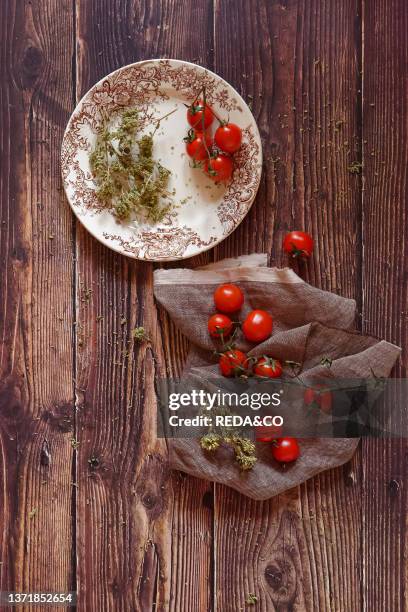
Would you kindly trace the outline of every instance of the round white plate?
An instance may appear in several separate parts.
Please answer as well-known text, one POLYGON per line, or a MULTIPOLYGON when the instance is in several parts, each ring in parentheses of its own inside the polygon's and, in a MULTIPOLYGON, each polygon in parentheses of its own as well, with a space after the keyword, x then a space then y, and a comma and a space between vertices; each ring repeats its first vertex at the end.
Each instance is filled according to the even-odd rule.
POLYGON ((212 72, 194 64, 178 60, 156 60, 134 63, 115 71, 94 85, 78 104, 68 123, 63 139, 61 156, 63 181, 69 203, 80 221, 93 236, 108 247, 122 254, 139 259, 154 261, 178 260, 196 255, 213 247, 227 237, 239 224, 248 212, 258 190, 262 166, 262 152, 259 132, 252 113, 243 99, 228 83, 212 72), (102 206, 95 194, 95 187, 89 167, 89 155, 93 148, 104 117, 109 116, 121 109, 133 106, 138 107, 144 134, 151 132, 153 121, 176 109, 172 115, 162 121, 154 137, 154 157, 172 172, 168 189, 175 190, 174 200, 178 205, 161 223, 154 225, 132 221, 120 221, 107 209, 102 206), (234 174, 228 185, 216 185, 199 169, 191 168, 183 140, 188 130, 185 104, 190 105, 204 85, 208 102, 219 116, 239 125, 243 131, 243 144, 234 157, 234 174))

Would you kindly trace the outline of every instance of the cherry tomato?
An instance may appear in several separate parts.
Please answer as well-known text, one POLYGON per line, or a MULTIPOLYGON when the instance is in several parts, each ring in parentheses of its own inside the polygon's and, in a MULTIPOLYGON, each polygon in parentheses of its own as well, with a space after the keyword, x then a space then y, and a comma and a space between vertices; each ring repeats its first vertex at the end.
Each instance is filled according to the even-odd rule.
POLYGON ((248 362, 248 358, 246 354, 239 350, 235 349, 231 349, 224 353, 220 357, 219 364, 221 372, 225 377, 230 377, 236 374, 242 374, 246 368, 248 362))
POLYGON ((198 130, 203 131, 209 127, 213 123, 214 117, 213 113, 210 106, 201 99, 199 99, 190 106, 187 111, 187 120, 190 125, 198 130))
POLYGON ((209 157, 207 151, 211 149, 213 142, 212 138, 208 133, 204 136, 203 132, 195 131, 191 131, 194 133, 189 134, 186 140, 186 151, 188 155, 196 161, 202 161, 209 157))
POLYGON ((244 302, 244 297, 243 293, 239 287, 233 284, 226 284, 218 286, 214 293, 214 301, 216 309, 224 313, 234 313, 241 309, 244 302))
POLYGON ((279 378, 282 373, 282 366, 279 361, 269 357, 262 357, 258 359, 254 367, 253 372, 258 376, 269 378, 279 378))
POLYGON ((208 330, 211 336, 211 337, 215 338, 226 339, 231 333, 233 326, 231 319, 227 316, 223 314, 216 314, 211 316, 208 322, 208 330))
POLYGON ((301 231, 292 231, 287 234, 284 239, 283 246, 285 252, 295 257, 301 257, 308 258, 312 253, 314 242, 312 238, 308 233, 301 231))
POLYGON ((233 153, 237 151, 240 147, 242 142, 242 131, 240 127, 235 124, 231 123, 221 125, 217 129, 215 133, 215 141, 217 145, 221 150, 229 153, 233 153))
POLYGON ((312 388, 307 388, 304 393, 304 403, 307 407, 308 406, 312 405, 316 400, 316 393, 314 389, 312 388))
POLYGON ((283 464, 289 463, 295 461, 299 457, 300 453, 300 449, 297 440, 294 438, 286 437, 288 438, 279 438, 273 442, 272 450, 272 454, 275 460, 283 464))
POLYGON ((245 337, 249 341, 258 343, 264 341, 271 335, 273 326, 273 320, 270 314, 263 310, 252 310, 247 316, 242 325, 242 330, 245 337))
POLYGON ((255 428, 256 441, 265 443, 270 442, 280 437, 282 432, 282 426, 274 425, 260 425, 255 428))
POLYGON ((332 408, 332 392, 323 385, 318 385, 314 388, 309 388, 305 390, 304 395, 304 404, 308 406, 315 404, 325 413, 330 413, 332 408))
POLYGON ((216 182, 223 182, 227 181, 231 178, 233 171, 233 162, 231 158, 226 155, 220 153, 216 156, 206 160, 204 163, 204 171, 210 178, 216 182))
POLYGON ((328 414, 330 414, 332 410, 332 396, 331 391, 327 390, 325 391, 321 391, 319 395, 319 400, 320 409, 324 412, 328 414))

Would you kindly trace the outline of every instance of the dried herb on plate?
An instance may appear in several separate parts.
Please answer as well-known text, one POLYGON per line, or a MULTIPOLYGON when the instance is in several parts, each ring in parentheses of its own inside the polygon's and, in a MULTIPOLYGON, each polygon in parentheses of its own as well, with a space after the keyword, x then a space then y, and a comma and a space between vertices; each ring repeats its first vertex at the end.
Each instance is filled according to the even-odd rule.
MULTIPOLYGON (((118 128, 113 127, 111 122, 107 120, 98 134, 95 147, 90 156, 90 166, 96 186, 96 195, 102 204, 121 220, 127 220, 133 218, 154 223, 159 223, 172 208, 172 202, 168 201, 171 195, 167 190, 168 183, 171 171, 160 164, 153 156, 153 140, 154 132, 137 138, 139 125, 138 110, 134 107, 121 112, 118 128)), ((160 123, 159 119, 156 124, 160 123)))

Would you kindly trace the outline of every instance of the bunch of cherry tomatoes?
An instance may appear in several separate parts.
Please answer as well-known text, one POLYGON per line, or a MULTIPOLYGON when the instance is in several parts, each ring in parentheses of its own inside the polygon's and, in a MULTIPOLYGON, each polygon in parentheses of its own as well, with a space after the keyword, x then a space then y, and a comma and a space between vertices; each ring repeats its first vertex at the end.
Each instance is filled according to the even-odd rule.
MULTIPOLYGON (((210 317, 208 324, 208 330, 211 337, 222 340, 223 349, 219 356, 219 365, 221 373, 226 377, 237 376, 253 376, 266 379, 279 378, 282 373, 282 365, 280 361, 268 356, 263 356, 254 360, 241 351, 233 347, 231 340, 238 324, 232 320, 230 315, 238 313, 244 304, 244 295, 241 289, 233 284, 223 284, 214 291, 214 303, 218 312, 210 317)), ((256 428, 256 441, 271 444, 272 457, 282 465, 296 461, 300 454, 297 438, 281 437, 282 428, 274 426, 262 426, 256 428)), ((273 327, 273 318, 267 311, 257 309, 250 312, 240 326, 246 340, 256 343, 262 342, 270 337, 273 327)), ((292 231, 284 236, 283 250, 292 257, 306 259, 311 256, 314 244, 313 238, 307 233, 302 231, 292 231)), ((323 388, 305 390, 304 403, 308 406, 314 404, 327 413, 331 410, 332 399, 331 392, 323 388)), ((207 142, 208 147, 203 144, 201 138, 206 138, 205 129, 200 132, 194 131, 194 139, 187 144, 187 151, 192 158, 196 153, 205 160, 204 170, 209 167, 210 157, 206 157, 209 147, 214 145, 211 138, 207 142)), ((194 126, 193 118, 197 113, 201 113, 199 120, 205 128, 212 124, 213 117, 207 106, 200 101, 198 110, 193 111, 191 106, 187 114, 190 125, 194 126)), ((222 135, 226 138, 224 131, 218 132, 232 123, 219 127, 215 135, 217 145, 221 148, 222 135)), ((239 149, 241 140, 236 136, 236 145, 239 149)), ((228 146, 223 142, 224 150, 228 152, 228 146)), ((221 180, 222 173, 217 180, 221 180)))
MULTIPOLYGON (((208 324, 208 331, 212 337, 221 339, 224 346, 230 338, 235 326, 229 315, 236 313, 241 309, 244 302, 244 295, 241 289, 233 284, 225 284, 218 287, 214 294, 214 301, 217 313, 210 317, 208 324)), ((273 320, 271 315, 263 310, 257 309, 250 312, 241 325, 242 332, 247 341, 259 343, 270 337, 273 327, 273 320)), ((220 354, 219 366, 222 374, 226 377, 251 374, 251 361, 246 354, 237 349, 230 347, 220 354)), ((279 377, 282 371, 282 367, 279 361, 263 357, 254 364, 254 373, 261 377, 272 378, 279 377)))
MULTIPOLYGON (((208 324, 208 330, 211 337, 221 339, 223 347, 219 355, 219 365, 222 375, 227 377, 236 376, 255 376, 259 378, 279 378, 282 373, 282 365, 280 361, 271 357, 264 356, 254 360, 241 351, 227 344, 235 330, 237 324, 229 316, 238 313, 244 304, 244 294, 238 286, 233 284, 223 284, 214 291, 214 303, 218 312, 210 317, 208 324)), ((300 451, 296 438, 280 438, 281 428, 273 427, 258 427, 256 433, 256 441, 271 443, 271 452, 275 460, 282 464, 293 462, 298 458, 300 451)), ((244 336, 249 342, 259 343, 264 341, 270 337, 273 327, 273 320, 271 315, 263 310, 257 309, 250 312, 240 326, 244 336)))
POLYGON ((196 99, 187 109, 187 118, 190 128, 185 139, 186 145, 186 152, 193 161, 195 167, 202 167, 206 175, 215 182, 227 182, 232 176, 234 164, 231 156, 238 151, 242 143, 242 130, 238 125, 220 119, 206 101, 204 89, 203 96, 196 99), (215 118, 220 123, 213 137, 209 131, 215 118))

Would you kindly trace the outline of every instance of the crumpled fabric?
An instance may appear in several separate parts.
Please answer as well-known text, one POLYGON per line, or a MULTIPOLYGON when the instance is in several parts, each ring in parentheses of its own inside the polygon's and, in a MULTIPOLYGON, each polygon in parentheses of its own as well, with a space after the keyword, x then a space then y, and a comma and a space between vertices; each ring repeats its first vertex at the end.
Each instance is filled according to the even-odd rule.
MULTIPOLYGON (((282 361, 293 361, 301 364, 301 375, 304 380, 327 375, 327 369, 320 363, 323 357, 331 359, 330 376, 336 378, 369 378, 374 370, 377 377, 388 377, 400 353, 400 347, 354 331, 356 305, 354 301, 314 287, 306 283, 290 269, 268 268, 266 254, 256 254, 225 260, 197 269, 161 269, 154 272, 154 293, 157 301, 166 309, 176 326, 189 338, 191 345, 183 376, 195 373, 205 380, 218 370, 213 354, 218 345, 208 334, 207 323, 210 316, 214 314, 213 293, 217 286, 224 283, 236 283, 245 293, 245 303, 239 316, 242 321, 251 309, 264 309, 272 314, 274 321, 272 337, 256 346, 246 341, 241 334, 236 338, 236 347, 254 356, 269 355, 282 361)), ((252 498, 260 500, 270 498, 298 485, 322 471, 344 464, 351 459, 360 440, 352 438, 305 438, 299 441, 302 456, 283 470, 272 458, 268 444, 257 444, 258 460, 252 469, 243 472, 236 462, 231 448, 224 445, 211 454, 202 450, 197 439, 168 439, 170 467, 195 476, 227 485, 252 498)))

